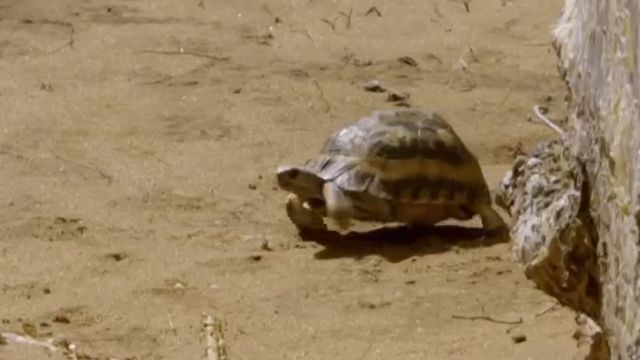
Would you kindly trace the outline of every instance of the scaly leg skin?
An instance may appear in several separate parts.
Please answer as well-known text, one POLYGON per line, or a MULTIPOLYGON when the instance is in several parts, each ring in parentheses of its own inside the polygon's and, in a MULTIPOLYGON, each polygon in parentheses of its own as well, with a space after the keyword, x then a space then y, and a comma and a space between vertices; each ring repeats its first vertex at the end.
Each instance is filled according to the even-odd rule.
POLYGON ((298 229, 301 232, 308 230, 327 230, 327 227, 323 220, 322 215, 312 210, 305 205, 304 201, 294 194, 290 193, 287 198, 286 205, 286 211, 289 218, 298 229))
POLYGON ((490 204, 483 204, 478 206, 477 213, 480 215, 484 230, 485 230, 486 236, 492 238, 496 237, 503 238, 508 238, 509 234, 509 229, 500 216, 491 206, 490 204))
POLYGON ((353 210, 351 203, 344 194, 335 184, 329 182, 324 184, 323 190, 323 194, 326 206, 327 217, 333 220, 339 228, 341 230, 346 230, 352 226, 353 210))

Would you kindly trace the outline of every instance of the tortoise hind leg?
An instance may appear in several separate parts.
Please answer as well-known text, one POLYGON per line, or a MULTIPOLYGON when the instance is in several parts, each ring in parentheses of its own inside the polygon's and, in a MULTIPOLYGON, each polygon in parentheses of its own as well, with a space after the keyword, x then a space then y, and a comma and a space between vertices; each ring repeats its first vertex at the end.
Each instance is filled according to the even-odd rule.
POLYGON ((488 237, 493 237, 495 236, 500 237, 504 237, 508 236, 508 229, 505 223, 499 214, 492 208, 491 204, 481 204, 477 206, 476 212, 480 215, 484 230, 488 237))

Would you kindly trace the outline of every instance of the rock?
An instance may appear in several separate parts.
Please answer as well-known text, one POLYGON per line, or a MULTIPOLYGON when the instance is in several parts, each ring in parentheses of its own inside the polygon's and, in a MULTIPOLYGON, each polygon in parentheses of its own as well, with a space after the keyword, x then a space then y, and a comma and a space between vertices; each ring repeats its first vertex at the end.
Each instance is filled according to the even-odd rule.
POLYGON ((372 80, 370 81, 369 81, 363 85, 363 89, 370 92, 375 92, 379 93, 387 91, 386 90, 386 89, 379 80, 372 80))
POLYGON ((595 239, 596 235, 590 225, 588 211, 583 205, 582 191, 585 186, 583 172, 576 159, 565 145, 563 139, 553 139, 539 144, 528 157, 518 157, 511 171, 502 179, 496 192, 496 204, 504 209, 511 215, 512 221, 510 234, 512 241, 512 254, 515 259, 524 265, 525 274, 544 292, 559 299, 561 303, 593 317, 600 316, 601 301, 598 296, 592 296, 602 292, 598 282, 599 271, 595 249, 595 239))
POLYGON ((417 61, 414 59, 408 56, 403 56, 396 59, 400 62, 406 65, 413 67, 417 67, 418 65, 417 61))
POLYGON ((407 100, 410 96, 410 94, 405 92, 401 92, 391 91, 388 94, 386 102, 402 102, 407 100))
POLYGON ((515 257, 524 264, 526 275, 548 293, 589 318, 601 330, 590 335, 591 351, 587 358, 631 360, 640 359, 640 252, 640 116, 638 104, 640 100, 640 72, 638 68, 640 7, 637 2, 619 0, 567 1, 553 34, 553 46, 559 58, 558 69, 569 91, 569 129, 562 138, 545 142, 530 156, 517 158, 513 170, 504 177, 497 199, 514 216, 511 232, 515 257))
POLYGON ((250 255, 248 258, 252 261, 256 262, 261 261, 263 257, 261 256, 263 255, 250 255))
POLYGON ((52 321, 56 323, 69 324, 71 323, 70 319, 64 314, 57 314, 59 315, 55 315, 52 321))
POLYGON ((527 339, 526 335, 522 334, 515 334, 511 336, 512 341, 516 344, 522 343, 526 341, 527 339))

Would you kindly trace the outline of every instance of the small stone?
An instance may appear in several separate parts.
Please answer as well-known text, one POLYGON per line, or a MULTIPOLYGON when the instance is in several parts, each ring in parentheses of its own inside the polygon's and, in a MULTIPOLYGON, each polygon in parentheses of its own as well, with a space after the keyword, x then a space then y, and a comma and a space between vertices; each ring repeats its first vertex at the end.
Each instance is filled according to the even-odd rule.
POLYGON ((169 288, 178 289, 178 290, 187 288, 187 283, 184 281, 177 279, 172 278, 164 281, 165 286, 169 288))
POLYGON ((385 301, 379 300, 375 301, 365 300, 358 300, 358 301, 357 305, 362 308, 373 309, 384 307, 391 305, 391 301, 385 301))
POLYGON ((36 326, 30 323, 23 323, 22 325, 22 329, 25 334, 31 337, 36 338, 38 337, 38 332, 36 326))
POLYGON ((522 343, 526 341, 527 339, 526 335, 522 334, 516 334, 511 336, 512 341, 516 344, 522 343))
POLYGON ((353 63, 354 66, 359 67, 365 67, 370 66, 374 63, 370 60, 368 60, 354 59, 352 63, 353 63))
POLYGON ((410 96, 410 94, 405 92, 397 92, 393 91, 389 93, 386 101, 389 102, 399 102, 407 100, 410 96))
POLYGON ((51 84, 45 83, 41 83, 40 85, 40 89, 44 91, 51 92, 53 91, 53 88, 51 84))
POLYGON ((371 92, 381 93, 387 91, 379 80, 372 80, 370 81, 363 85, 364 90, 371 92))
POLYGON ((261 261, 263 257, 261 256, 263 255, 253 255, 249 256, 249 259, 256 262, 261 261))
POLYGON ((248 187, 250 190, 255 190, 257 189, 257 185, 255 184, 249 184, 248 187))
POLYGON ((463 93, 472 91, 477 85, 474 81, 469 78, 458 78, 449 83, 450 90, 451 89, 457 92, 461 92, 463 93))
POLYGON ((106 255, 106 257, 116 261, 117 262, 119 262, 129 257, 128 256, 126 253, 121 252, 119 253, 111 253, 106 255))
POLYGON ((410 279, 412 280, 407 280, 406 279, 405 284, 412 285, 416 284, 416 280, 410 279))
POLYGON ((71 322, 69 318, 65 315, 63 314, 59 314, 54 317, 53 322, 58 323, 66 324, 70 324, 71 322))
POLYGON ((263 240, 261 244, 260 249, 264 251, 273 251, 273 249, 271 248, 267 239, 263 239, 263 240))
POLYGON ((51 291, 49 287, 45 287, 42 291, 44 292, 42 293, 46 295, 51 294, 51 291))
POLYGON ((413 67, 417 67, 418 65, 418 63, 412 58, 408 56, 404 56, 397 59, 397 60, 402 63, 413 67))

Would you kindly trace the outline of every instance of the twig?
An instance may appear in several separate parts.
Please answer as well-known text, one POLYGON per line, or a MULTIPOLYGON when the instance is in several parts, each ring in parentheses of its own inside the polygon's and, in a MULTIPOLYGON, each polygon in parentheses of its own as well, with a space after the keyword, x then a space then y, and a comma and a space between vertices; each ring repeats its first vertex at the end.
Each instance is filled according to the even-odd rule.
POLYGON ((271 41, 274 37, 272 33, 270 31, 266 34, 258 35, 246 35, 242 37, 244 38, 253 41, 258 44, 261 45, 267 45, 267 46, 271 45, 271 41))
POLYGON ((329 112, 330 110, 330 106, 327 100, 325 99, 324 94, 324 93, 318 82, 317 82, 314 78, 313 83, 320 93, 320 98, 324 103, 326 107, 325 112, 329 112))
POLYGON ((485 306, 476 296, 475 300, 479 305, 481 308, 481 312, 483 315, 486 314, 485 310, 485 306))
POLYGON ((340 11, 339 14, 345 17, 347 21, 346 25, 347 29, 350 29, 351 25, 351 20, 353 9, 353 7, 351 7, 349 12, 348 14, 344 12, 340 11))
POLYGON ((560 305, 560 303, 559 302, 555 302, 554 304, 543 310, 535 314, 535 317, 539 317, 551 311, 552 311, 560 305))
POLYGON ((206 69, 215 65, 216 60, 210 60, 205 63, 194 68, 175 75, 167 75, 160 79, 156 80, 138 83, 140 85, 155 85, 165 83, 177 78, 194 73, 201 70, 206 69))
POLYGON ((177 331, 172 320, 171 314, 169 313, 167 313, 167 315, 169 326, 174 335, 177 335, 177 331))
POLYGON ((319 19, 323 22, 330 26, 332 30, 335 30, 335 22, 325 18, 321 18, 323 19, 319 19))
POLYGON ((470 4, 471 0, 449 0, 449 1, 458 3, 462 3, 467 13, 470 13, 470 4))
POLYGON ((346 56, 343 57, 343 62, 344 60, 343 66, 340 68, 346 67, 344 66, 348 65, 355 55, 353 52, 349 52, 346 56))
POLYGON ((455 315, 456 314, 452 315, 453 320, 454 319, 459 319, 475 321, 476 320, 483 320, 495 323, 511 325, 522 324, 524 319, 520 318, 517 320, 502 320, 494 319, 493 317, 484 315, 478 316, 469 316, 455 315))
POLYGON ((510 97, 512 95, 513 91, 510 87, 507 93, 501 100, 498 104, 498 108, 502 107, 510 97))
POLYGON ((538 119, 542 121, 548 126, 562 136, 565 133, 564 130, 547 117, 541 113, 539 105, 535 105, 533 108, 534 113, 538 119))
POLYGON ((307 29, 305 29, 304 32, 307 37, 313 42, 314 46, 315 47, 317 48, 318 46, 316 42, 307 29))
POLYGON ((200 53, 188 51, 183 51, 185 50, 181 48, 177 51, 161 50, 143 50, 139 52, 144 53, 150 53, 168 55, 187 55, 196 57, 205 58, 217 61, 225 61, 229 60, 229 57, 219 57, 207 54, 200 53))
POLYGON ((38 24, 59 26, 66 27, 70 29, 69 40, 63 45, 55 49, 48 52, 50 54, 54 53, 63 49, 67 47, 73 48, 74 42, 75 27, 72 23, 56 20, 41 19, 37 20, 27 19, 22 19, 21 22, 25 24, 38 24))
POLYGON ((71 24, 67 24, 70 26, 70 30, 69 39, 66 43, 59 47, 49 52, 49 54, 55 53, 67 47, 72 48, 72 50, 75 42, 74 36, 75 34, 75 27, 71 24))
POLYGON ((84 164, 79 161, 71 160, 64 157, 60 155, 54 151, 49 152, 57 159, 61 161, 71 165, 76 168, 74 169, 86 182, 88 179, 86 175, 79 169, 83 168, 91 170, 96 172, 101 177, 106 180, 109 185, 111 185, 113 181, 113 177, 104 170, 94 165, 90 165, 84 164))
POLYGON ((207 360, 227 360, 226 345, 224 339, 224 333, 221 321, 203 312, 202 320, 202 324, 205 337, 206 346, 205 355, 207 360))
POLYGON ((383 16, 377 7, 373 6, 372 7, 368 9, 366 13, 363 15, 367 16, 371 14, 375 14, 379 17, 383 16))
POLYGON ((541 42, 535 43, 537 42, 534 42, 530 43, 523 43, 520 45, 527 46, 550 46, 550 43, 548 42, 541 42))
POLYGON ((470 1, 472 0, 463 0, 463 2, 465 9, 468 12, 466 13, 470 13, 470 1))
POLYGON ((477 298, 475 298, 476 302, 478 303, 481 308, 481 313, 484 315, 474 316, 452 315, 452 319, 459 319, 475 321, 476 320, 483 320, 491 322, 496 323, 511 325, 523 324, 523 319, 521 318, 515 321, 511 320, 499 320, 494 318, 490 316, 485 315, 485 305, 477 298))

